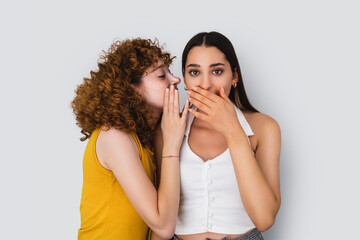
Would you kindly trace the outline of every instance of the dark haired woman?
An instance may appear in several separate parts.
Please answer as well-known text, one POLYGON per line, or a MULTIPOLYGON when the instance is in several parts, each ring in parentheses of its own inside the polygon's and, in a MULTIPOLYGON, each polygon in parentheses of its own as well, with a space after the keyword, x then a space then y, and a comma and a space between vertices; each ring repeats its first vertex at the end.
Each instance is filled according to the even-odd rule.
POLYGON ((224 239, 248 240, 263 239, 261 233, 272 226, 280 206, 279 162, 280 148, 280 128, 276 121, 270 117, 257 111, 250 103, 247 97, 241 75, 240 68, 235 51, 230 41, 219 32, 198 33, 188 42, 183 52, 182 61, 182 68, 185 84, 188 89, 189 100, 195 108, 189 109, 185 138, 180 151, 180 165, 181 189, 180 204, 174 239, 194 240, 205 239, 224 239))
POLYGON ((72 103, 77 122, 85 136, 81 140, 89 139, 84 155, 83 166, 83 186, 80 210, 81 214, 81 227, 78 233, 78 239, 84 240, 95 239, 132 239, 145 240, 148 234, 148 226, 158 235, 165 238, 170 238, 174 232, 179 202, 179 151, 184 135, 188 104, 185 105, 185 112, 181 118, 179 114, 179 96, 176 87, 180 80, 169 72, 168 66, 172 63, 172 59, 168 53, 162 51, 157 42, 141 39, 116 41, 98 64, 98 71, 91 73, 90 78, 85 78, 83 84, 79 85, 76 91, 76 96, 72 103), (156 190, 155 165, 153 161, 153 137, 162 114, 161 126, 164 145, 162 151, 162 157, 163 169, 158 189, 156 190))

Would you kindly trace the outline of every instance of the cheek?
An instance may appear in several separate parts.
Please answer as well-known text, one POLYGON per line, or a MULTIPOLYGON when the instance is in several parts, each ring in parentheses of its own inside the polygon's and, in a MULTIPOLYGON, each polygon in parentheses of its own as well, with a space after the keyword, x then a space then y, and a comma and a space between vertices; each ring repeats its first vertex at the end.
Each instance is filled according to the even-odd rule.
POLYGON ((227 80, 221 83, 223 84, 220 85, 223 85, 219 87, 221 88, 222 86, 224 89, 225 94, 228 96, 229 96, 232 85, 231 84, 231 80, 227 80))
POLYGON ((191 80, 190 82, 186 76, 184 76, 184 83, 187 87, 188 86, 191 84, 191 80))
POLYGON ((156 82, 148 86, 148 92, 154 94, 156 92, 164 90, 165 92, 165 88, 168 86, 167 82, 163 81, 160 81, 156 82))
POLYGON ((170 82, 168 81, 163 81, 161 84, 161 87, 164 91, 168 86, 169 88, 170 82))
POLYGON ((226 88, 224 86, 225 93, 228 97, 229 96, 231 89, 231 85, 226 88))

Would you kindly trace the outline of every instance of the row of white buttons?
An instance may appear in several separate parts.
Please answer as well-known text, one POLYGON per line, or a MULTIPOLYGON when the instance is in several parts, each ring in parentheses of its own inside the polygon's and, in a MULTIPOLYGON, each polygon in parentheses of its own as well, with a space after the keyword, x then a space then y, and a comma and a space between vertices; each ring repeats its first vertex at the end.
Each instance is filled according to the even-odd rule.
MULTIPOLYGON (((210 223, 208 223, 208 230, 212 228, 212 224, 210 223)), ((213 213, 209 213, 208 215, 210 219, 211 218, 213 217, 213 213)), ((210 202, 213 202, 215 198, 214 197, 210 197, 210 202)))
MULTIPOLYGON (((208 163, 207 166, 208 169, 211 169, 211 163, 208 163)), ((212 184, 212 180, 208 180, 208 184, 212 184)))
MULTIPOLYGON (((211 169, 212 167, 210 162, 205 162, 206 167, 207 169, 211 169)), ((209 221, 207 227, 206 231, 210 230, 212 227, 212 223, 210 222, 209 221)), ((208 179, 207 184, 210 185, 211 185, 213 181, 210 179, 208 179)), ((210 212, 208 215, 209 218, 212 218, 213 216, 212 212, 211 214, 210 212)), ((214 201, 214 197, 210 197, 210 202, 213 202, 214 201)))

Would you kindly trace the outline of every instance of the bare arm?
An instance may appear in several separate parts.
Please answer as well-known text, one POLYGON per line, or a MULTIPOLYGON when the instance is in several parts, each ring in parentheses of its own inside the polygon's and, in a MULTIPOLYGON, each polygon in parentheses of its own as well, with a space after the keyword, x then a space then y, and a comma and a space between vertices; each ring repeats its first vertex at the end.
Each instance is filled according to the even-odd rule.
MULTIPOLYGON (((155 157, 157 169, 157 182, 160 182, 161 171, 162 167, 162 157, 163 141, 162 131, 160 130, 158 131, 157 132, 155 138, 155 157)), ((163 238, 161 237, 153 231, 152 230, 151 236, 151 240, 165 240, 169 238, 163 238)))
MULTIPOLYGON (((171 238, 174 232, 179 202, 180 181, 179 170, 179 158, 162 158, 161 182, 157 191, 148 177, 139 158, 139 153, 136 145, 130 134, 117 130, 111 127, 109 131, 102 131, 99 136, 97 143, 97 152, 99 159, 103 166, 112 171, 125 192, 126 195, 134 208, 151 229, 163 238, 171 238)), ((184 134, 186 116, 179 118, 179 111, 175 114, 178 107, 178 101, 174 98, 179 95, 172 89, 165 94, 164 113, 162 122, 163 136, 165 143, 162 150, 163 156, 174 155, 179 157, 179 151, 184 134)))
POLYGON ((260 231, 264 231, 271 227, 274 222, 281 203, 279 172, 280 142, 280 129, 276 121, 267 116, 262 116, 263 119, 261 128, 257 134, 259 134, 259 138, 256 153, 256 159, 253 154, 245 134, 240 126, 235 127, 231 133, 226 136, 236 175, 239 189, 244 206, 249 216, 260 231))
POLYGON ((279 209, 281 200, 280 195, 279 172, 280 138, 280 129, 276 121, 266 116, 259 131, 259 139, 256 154, 256 159, 253 155, 245 133, 238 120, 232 103, 227 97, 222 89, 219 96, 200 88, 195 88, 190 91, 191 98, 190 102, 206 113, 200 113, 194 110, 188 109, 194 116, 210 123, 216 130, 224 135, 227 141, 234 166, 235 172, 240 193, 246 210, 249 216, 255 225, 260 231, 264 231, 272 226, 275 220, 276 215, 279 209))
MULTIPOLYGON (((159 184, 160 180, 161 172, 162 154, 163 143, 162 136, 162 132, 160 128, 159 132, 158 130, 155 137, 155 157, 157 173, 157 181, 159 184)), ((161 237, 153 231, 151 233, 151 240, 166 240, 166 238, 163 238, 161 237)))

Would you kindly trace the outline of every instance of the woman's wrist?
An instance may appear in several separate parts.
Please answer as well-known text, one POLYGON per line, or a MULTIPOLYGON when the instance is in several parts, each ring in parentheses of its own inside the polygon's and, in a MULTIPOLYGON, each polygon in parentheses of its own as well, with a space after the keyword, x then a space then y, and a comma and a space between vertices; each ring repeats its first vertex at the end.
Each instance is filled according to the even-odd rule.
POLYGON ((175 158, 179 159, 179 156, 177 155, 163 155, 162 158, 175 158))
POLYGON ((179 156, 180 148, 181 147, 168 146, 164 145, 163 147, 162 156, 179 156))
POLYGON ((226 140, 229 146, 232 142, 237 142, 242 140, 243 139, 247 140, 246 139, 246 135, 240 123, 236 123, 238 124, 234 124, 232 128, 225 134, 224 135, 226 140))

